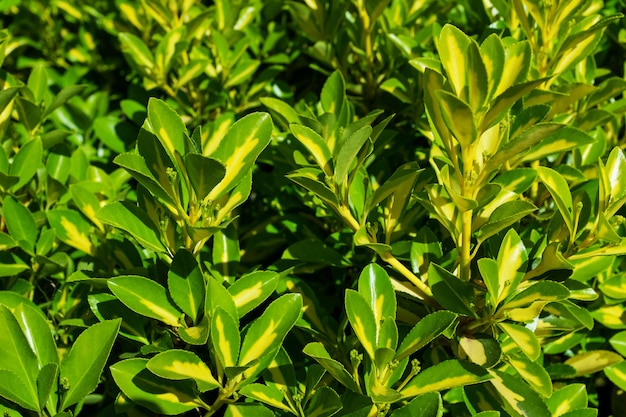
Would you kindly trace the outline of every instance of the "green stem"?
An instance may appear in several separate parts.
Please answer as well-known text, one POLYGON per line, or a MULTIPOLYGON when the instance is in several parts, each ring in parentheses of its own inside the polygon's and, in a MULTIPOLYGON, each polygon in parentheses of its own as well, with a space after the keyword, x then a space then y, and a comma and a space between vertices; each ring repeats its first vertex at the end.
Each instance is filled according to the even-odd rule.
POLYGON ((466 211, 461 214, 462 229, 460 239, 458 243, 458 247, 460 251, 460 279, 467 282, 471 279, 471 246, 471 237, 472 215, 473 213, 471 209, 466 211))

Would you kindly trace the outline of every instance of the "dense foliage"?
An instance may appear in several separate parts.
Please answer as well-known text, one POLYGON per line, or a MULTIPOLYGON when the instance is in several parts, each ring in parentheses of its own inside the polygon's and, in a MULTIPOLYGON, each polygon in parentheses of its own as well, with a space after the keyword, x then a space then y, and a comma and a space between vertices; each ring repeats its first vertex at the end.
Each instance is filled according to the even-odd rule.
POLYGON ((0 412, 7 416, 131 415, 317 416, 589 417, 626 415, 626 161, 625 96, 626 3, 622 0, 458 0, 217 0, 213 2, 150 0, 3 0, 0 7, 0 412))

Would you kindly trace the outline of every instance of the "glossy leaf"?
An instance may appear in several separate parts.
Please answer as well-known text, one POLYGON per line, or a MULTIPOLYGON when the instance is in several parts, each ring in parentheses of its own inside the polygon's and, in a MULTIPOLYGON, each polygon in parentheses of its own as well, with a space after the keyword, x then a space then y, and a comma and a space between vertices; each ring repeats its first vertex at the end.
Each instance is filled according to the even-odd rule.
POLYGON ((292 410, 288 405, 283 402, 283 393, 276 388, 257 383, 253 383, 245 386, 240 390, 240 393, 250 398, 264 403, 276 408, 278 408, 288 412, 292 410))
POLYGON ((458 316, 454 312, 442 310, 431 313, 421 319, 411 330, 405 337, 399 347, 396 354, 396 360, 400 361, 406 357, 414 353, 429 343, 451 326, 458 316))
POLYGON ((358 392, 360 391, 352 376, 346 369, 343 364, 337 361, 330 356, 323 344, 319 342, 311 342, 304 347, 303 352, 314 359, 327 370, 329 374, 333 376, 336 380, 349 389, 354 392, 358 392))
POLYGON ((290 129, 292 133, 298 140, 312 155, 320 169, 328 176, 333 176, 333 170, 331 164, 332 158, 332 154, 324 139, 314 130, 306 126, 298 124, 291 124, 290 129))
POLYGON ((182 315, 174 305, 169 300, 165 288, 156 282, 144 277, 143 276, 118 276, 107 281, 108 287, 119 300, 132 310, 141 315, 159 320, 168 325, 176 327, 180 326, 180 319, 182 315))
POLYGON ((392 412, 391 417, 412 417, 418 415, 422 417, 437 417, 441 415, 443 408, 441 396, 438 392, 431 392, 417 396, 405 405, 402 407, 392 412))
POLYGON ((39 232, 34 219, 31 213, 25 206, 18 202, 12 197, 8 195, 3 199, 2 215, 10 235, 20 246, 24 250, 28 253, 33 254, 36 240, 39 232))
MULTIPOLYGON (((518 234, 511 228, 507 233, 502 241, 497 257, 498 271, 498 284, 497 289, 493 289, 497 296, 495 305, 497 305, 515 291, 522 280, 526 271, 528 259, 528 255, 526 253, 526 249, 518 234)), ((493 290, 488 286, 490 292, 493 290)))
POLYGON ((324 417, 329 417, 335 414, 343 408, 341 399, 337 393, 330 387, 326 386, 323 386, 317 389, 310 399, 305 410, 305 415, 309 416, 324 417))
POLYGON ((186 142, 185 137, 186 133, 186 129, 179 115, 168 105, 163 101, 155 98, 151 98, 148 103, 148 109, 147 114, 151 129, 158 139, 169 156, 170 160, 176 165, 179 157, 186 154, 186 142))
POLYGON ((144 328, 144 323, 141 317, 127 307, 112 294, 104 293, 99 294, 90 294, 88 297, 89 306, 94 315, 101 321, 121 318, 122 320, 119 331, 119 334, 125 337, 136 341, 145 345, 149 344, 144 328))
POLYGON ((23 408, 35 411, 39 410, 38 400, 37 393, 32 393, 25 382, 13 372, 5 369, 0 369, 0 377, 2 381, 11 381, 11 384, 0 384, 0 396, 15 403, 23 408))
POLYGON ((7 394, 12 395, 10 399, 29 409, 36 411, 40 409, 38 399, 38 394, 36 382, 38 371, 37 357, 31 348, 27 339, 22 331, 18 322, 9 309, 5 305, 0 305, 0 328, 5 329, 0 335, 0 374, 5 373, 4 377, 0 380, 6 381, 15 380, 17 385, 12 389, 6 387, 2 389, 9 391, 0 391, 1 395, 6 396, 7 394), (15 400, 19 398, 19 402, 15 400))
POLYGON ((529 287, 511 296, 509 300, 500 308, 505 309, 510 309, 524 307, 538 301, 551 302, 561 300, 567 298, 569 295, 569 290, 563 285, 559 283, 550 281, 539 281, 529 287))
POLYGON ((50 324, 44 319, 40 310, 32 307, 27 304, 19 304, 13 313, 29 343, 30 347, 36 356, 39 368, 51 363, 59 364, 59 357, 56 345, 51 331, 50 324))
POLYGON ((462 281, 443 268, 431 262, 428 273, 429 277, 429 284, 435 297, 440 304, 447 309, 462 315, 476 318, 474 290, 470 284, 462 281))
POLYGON ((409 381, 400 392, 404 398, 408 398, 432 392, 438 392, 452 388, 462 386, 484 382, 491 377, 484 368, 466 361, 454 360, 447 360, 422 370, 419 374, 409 381))
POLYGON ((489 370, 493 378, 489 381, 496 389, 504 402, 506 408, 512 413, 526 417, 552 417, 548 408, 540 395, 518 378, 501 371, 493 370, 489 370))
POLYGON ((537 210, 537 208, 532 203, 521 200, 512 201, 506 202, 496 208, 490 216, 488 221, 478 229, 476 236, 479 242, 483 242, 490 237, 509 227, 524 217, 537 210))
POLYGON ((212 189, 207 198, 213 201, 225 193, 233 189, 246 176, 260 154, 270 142, 273 126, 270 116, 266 113, 253 113, 244 117, 233 124, 224 137, 218 144, 209 144, 210 147, 215 146, 214 151, 209 153, 210 157, 219 161, 226 167, 225 177, 212 189))
POLYGON ((60 368, 60 379, 67 381, 67 389, 62 398, 61 409, 65 409, 81 400, 95 389, 99 383, 101 374, 107 361, 118 332, 122 319, 116 319, 95 324, 83 331, 73 344, 71 349, 60 368), (99 347, 94 352, 94 346, 99 347))
POLYGON ((447 24, 443 28, 440 35, 438 47, 442 64, 457 96, 462 99, 466 99, 467 89, 467 57, 466 53, 472 40, 459 29, 451 25, 447 24))
POLYGON ((211 316, 216 309, 220 307, 226 311, 234 319, 238 322, 239 318, 237 308, 231 295, 225 287, 213 278, 207 277, 208 284, 207 284, 205 300, 205 314, 211 316))
POLYGON ((505 332, 531 361, 537 360, 539 358, 541 351, 539 340, 531 330, 526 327, 511 323, 503 322, 498 323, 498 327, 505 332))
POLYGON ((353 290, 347 289, 345 296, 345 308, 352 328, 358 339, 370 358, 375 359, 377 321, 374 312, 363 295, 353 290))
POLYGON ((552 381, 550 376, 546 370, 539 363, 530 360, 524 356, 509 356, 507 361, 530 386, 536 391, 544 397, 550 397, 552 393, 552 381))
POLYGON ((551 413, 555 416, 561 416, 569 411, 581 409, 587 406, 588 399, 585 385, 578 383, 572 383, 564 386, 558 390, 555 391, 550 397, 546 399, 546 403, 551 413))
POLYGON ((204 305, 204 300, 205 284, 202 272, 196 260, 192 254, 185 250, 180 250, 176 252, 168 273, 168 290, 171 297, 175 304, 195 323, 201 313, 201 309, 204 305))
POLYGON ((370 139, 372 132, 372 128, 369 126, 364 126, 350 135, 342 141, 338 149, 336 157, 334 157, 334 173, 336 184, 342 184, 345 182, 353 163, 357 158, 358 154, 370 139))
POLYGON ((76 211, 67 209, 56 209, 47 211, 48 220, 51 226, 55 231, 58 238, 65 243, 88 254, 94 255, 96 250, 91 241, 92 229, 90 224, 76 211))
POLYGON ((383 335, 381 324, 390 317, 392 324, 396 316, 396 298, 391 281, 383 268, 376 264, 370 264, 363 269, 360 275, 358 283, 358 292, 365 298, 374 314, 375 322, 376 323, 377 347, 387 347, 395 350, 397 340, 387 340, 383 335))
POLYGON ((581 353, 566 360, 564 363, 574 368, 577 376, 587 375, 601 370, 617 363, 622 362, 623 358, 614 352, 603 350, 594 350, 582 353, 581 353))
POLYGON ((20 178, 11 188, 13 190, 18 190, 28 183, 34 176, 37 170, 42 165, 43 147, 42 142, 38 137, 29 141, 22 146, 14 157, 9 170, 8 174, 20 178))
POLYGON ((142 210, 128 201, 116 202, 108 204, 100 209, 97 216, 104 223, 109 224, 122 230, 133 236, 142 245, 152 250, 163 253, 165 249, 160 239, 160 234, 157 227, 143 210, 142 210))
POLYGON ((544 184, 550 193, 569 230, 571 236, 575 232, 573 203, 570 188, 565 179, 556 171, 547 167, 539 167, 537 171, 540 179, 544 184))
POLYGON ((40 406, 43 407, 50 399, 51 401, 50 405, 55 409, 57 404, 58 394, 55 390, 58 384, 59 364, 57 363, 48 363, 39 369, 39 373, 37 377, 37 386, 40 406), (52 394, 53 398, 49 398, 52 394))
POLYGON ((155 375, 147 369, 148 359, 134 358, 118 362, 110 367, 113 378, 123 393, 134 402, 156 413, 170 415, 180 414, 193 409, 199 406, 194 391, 194 383, 188 380, 175 381, 162 378, 155 375))
POLYGON ((119 39, 123 50, 140 68, 144 68, 146 70, 150 70, 154 65, 154 58, 150 50, 140 38, 128 32, 119 33, 119 39))
POLYGON ((208 158, 200 154, 191 153, 184 156, 185 168, 188 174, 189 179, 198 199, 202 201, 210 192, 224 177, 226 173, 226 168, 218 161, 214 159, 208 158))
POLYGON ((490 368, 496 365, 500 360, 502 354, 502 350, 498 341, 487 335, 476 334, 471 336, 463 336, 459 338, 459 346, 470 361, 482 367, 490 368))
POLYGON ((227 311, 218 306, 212 313, 210 338, 217 356, 220 362, 223 367, 233 367, 237 365, 238 361, 241 340, 238 323, 235 320, 227 311))
POLYGON ((238 364, 245 366, 257 360, 260 361, 245 373, 247 377, 257 374, 264 370, 269 365, 280 348, 285 337, 289 331, 301 315, 302 303, 302 297, 298 294, 286 294, 271 303, 265 310, 262 315, 251 324, 246 333, 243 339, 238 364))
POLYGON ((232 285, 228 289, 237 308, 238 317, 242 317, 267 299, 276 288, 279 276, 277 273, 270 271, 256 271, 242 276, 232 285))
POLYGON ((195 354, 191 351, 176 349, 170 349, 154 356, 147 362, 146 367, 153 373, 158 376, 167 379, 176 380, 193 379, 196 383, 200 392, 205 392, 220 387, 220 384, 216 381, 207 365, 195 354))
POLYGON ((623 361, 618 363, 611 365, 606 368, 604 368, 604 372, 607 377, 618 387, 623 390, 626 388, 626 362, 623 361))

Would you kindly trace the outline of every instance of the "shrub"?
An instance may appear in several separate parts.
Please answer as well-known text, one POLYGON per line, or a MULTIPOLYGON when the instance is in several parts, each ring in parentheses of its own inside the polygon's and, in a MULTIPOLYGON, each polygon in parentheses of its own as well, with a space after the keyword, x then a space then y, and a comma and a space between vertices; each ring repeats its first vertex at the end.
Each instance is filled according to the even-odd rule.
POLYGON ((625 113, 624 44, 623 2, 439 1, 216 1, 211 4, 154 0, 89 1, 82 5, 59 1, 3 2, 0 38, 0 201, 0 321, 0 411, 9 416, 129 415, 326 416, 616 416, 624 414, 626 321, 624 317, 626 233, 623 214, 626 201, 625 113))

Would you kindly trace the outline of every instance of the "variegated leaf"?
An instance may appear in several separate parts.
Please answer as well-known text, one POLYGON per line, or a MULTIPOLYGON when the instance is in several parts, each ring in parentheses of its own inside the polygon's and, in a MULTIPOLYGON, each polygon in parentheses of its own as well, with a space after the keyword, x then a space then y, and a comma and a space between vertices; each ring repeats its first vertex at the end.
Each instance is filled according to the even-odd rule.
POLYGON ((153 373, 158 376, 166 379, 177 380, 191 379, 195 381, 200 392, 206 392, 221 386, 214 377, 208 366, 194 353, 187 350, 171 349, 160 353, 153 357, 147 362, 146 367, 153 373))

